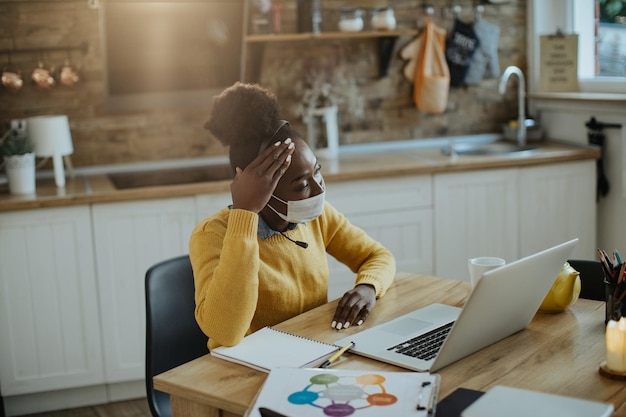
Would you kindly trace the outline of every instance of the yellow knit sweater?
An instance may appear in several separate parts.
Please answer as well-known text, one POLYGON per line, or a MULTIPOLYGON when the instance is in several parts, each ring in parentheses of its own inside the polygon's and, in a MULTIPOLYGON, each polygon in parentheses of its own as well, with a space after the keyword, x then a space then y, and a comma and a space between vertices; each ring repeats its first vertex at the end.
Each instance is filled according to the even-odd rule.
MULTIPOLYGON (((326 202, 323 214, 313 221, 299 225, 293 230, 284 233, 292 239, 307 242, 309 248, 303 249, 278 234, 263 240, 257 236, 258 214, 245 210, 225 208, 201 221, 194 229, 190 238, 189 251, 195 278, 195 316, 200 327, 209 338, 209 349, 221 345, 236 345, 246 335, 268 325, 274 325, 327 302, 328 275, 327 252, 357 273, 356 284, 372 284, 375 288, 377 297, 382 296, 392 283, 395 272, 395 260, 390 252, 367 235, 326 202)), ((333 317, 328 317, 329 326, 333 317)))

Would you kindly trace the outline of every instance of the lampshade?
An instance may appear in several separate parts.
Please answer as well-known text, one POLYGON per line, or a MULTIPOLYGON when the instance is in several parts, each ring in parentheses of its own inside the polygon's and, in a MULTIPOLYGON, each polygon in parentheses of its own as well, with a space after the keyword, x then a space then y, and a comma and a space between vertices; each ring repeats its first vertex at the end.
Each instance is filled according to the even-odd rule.
POLYGON ((57 155, 63 156, 73 154, 73 147, 68 118, 64 115, 51 115, 49 116, 42 116, 32 117, 27 120, 27 124, 28 134, 34 146, 34 151, 37 157, 49 157, 57 155))
POLYGON ((35 155, 41 157, 52 157, 54 170, 55 182, 58 187, 65 187, 65 176, 62 156, 73 154, 73 147, 68 118, 64 115, 52 115, 50 116, 38 116, 27 119, 27 127, 28 135, 33 144, 35 155))

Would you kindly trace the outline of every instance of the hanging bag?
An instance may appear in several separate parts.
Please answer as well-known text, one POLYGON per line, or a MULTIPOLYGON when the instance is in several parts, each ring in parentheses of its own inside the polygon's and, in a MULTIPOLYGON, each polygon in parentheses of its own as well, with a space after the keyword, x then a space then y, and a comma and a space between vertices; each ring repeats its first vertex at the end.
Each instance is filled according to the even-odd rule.
POLYGON ((418 57, 415 70, 414 85, 414 102, 419 110, 427 113, 436 114, 440 114, 445 111, 447 104, 450 82, 450 73, 446 62, 444 50, 445 32, 429 20, 426 24, 423 35, 423 43, 422 48, 418 50, 418 57), (441 36, 442 30, 444 35, 441 36))

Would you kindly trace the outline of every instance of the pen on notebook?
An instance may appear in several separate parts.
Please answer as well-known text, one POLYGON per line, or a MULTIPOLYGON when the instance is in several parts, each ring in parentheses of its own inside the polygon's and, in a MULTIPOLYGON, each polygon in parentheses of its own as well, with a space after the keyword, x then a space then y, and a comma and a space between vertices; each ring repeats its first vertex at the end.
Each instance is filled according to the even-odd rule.
POLYGON ((337 360, 342 355, 347 351, 355 346, 355 343, 351 341, 348 344, 341 348, 320 365, 319 368, 325 368, 327 367, 337 360))

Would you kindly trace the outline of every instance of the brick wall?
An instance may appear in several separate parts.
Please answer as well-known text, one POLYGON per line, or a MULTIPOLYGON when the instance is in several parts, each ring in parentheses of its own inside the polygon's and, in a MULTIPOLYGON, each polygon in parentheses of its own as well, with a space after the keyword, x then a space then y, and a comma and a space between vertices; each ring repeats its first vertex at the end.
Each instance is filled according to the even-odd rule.
MULTIPOLYGON (((29 81, 17 95, 0 88, 0 121, 43 114, 67 114, 70 119, 75 150, 72 160, 75 166, 85 166, 223 155, 227 151, 201 127, 210 110, 211 96, 199 105, 147 111, 110 111, 105 108, 103 49, 101 43, 101 10, 90 8, 87 0, 0 0, 0 49, 6 52, 0 56, 0 65, 15 64, 21 68, 26 78, 39 63, 61 65, 67 59, 80 68, 81 82, 74 88, 56 87, 48 91, 39 91, 29 81), (43 53, 35 52, 39 48, 77 46, 84 42, 88 44, 88 50, 61 50, 43 53), (11 49, 34 50, 27 53, 6 54, 11 49)), ((305 127, 292 110, 299 100, 297 86, 307 68, 318 66, 337 69, 354 78, 365 103, 365 118, 357 118, 342 108, 339 115, 341 144, 361 143, 500 131, 501 124, 516 114, 516 97, 512 86, 505 99, 497 93, 497 79, 486 79, 478 86, 455 88, 451 90, 446 111, 439 116, 419 112, 412 103, 412 86, 402 75, 403 61, 399 56, 399 50, 411 40, 410 36, 397 38, 386 76, 379 76, 378 39, 283 42, 266 44, 260 63, 258 81, 278 93, 286 118, 306 133, 305 127)), ((513 0, 499 5, 485 5, 484 19, 500 26, 499 55, 500 66, 516 65, 526 69, 526 0, 513 0)), ((357 3, 365 9, 390 5, 394 7, 399 28, 416 28, 421 22, 421 1, 384 1, 364 0, 357 3)), ((355 1, 324 0, 323 30, 335 31, 340 7, 353 6, 355 1)), ((436 10, 435 21, 448 29, 452 24, 450 13, 444 13, 451 2, 444 0, 429 1, 436 10)), ((283 32, 295 30, 295 0, 283 0, 283 32)), ((458 1, 466 21, 472 18, 472 1, 458 1)))

